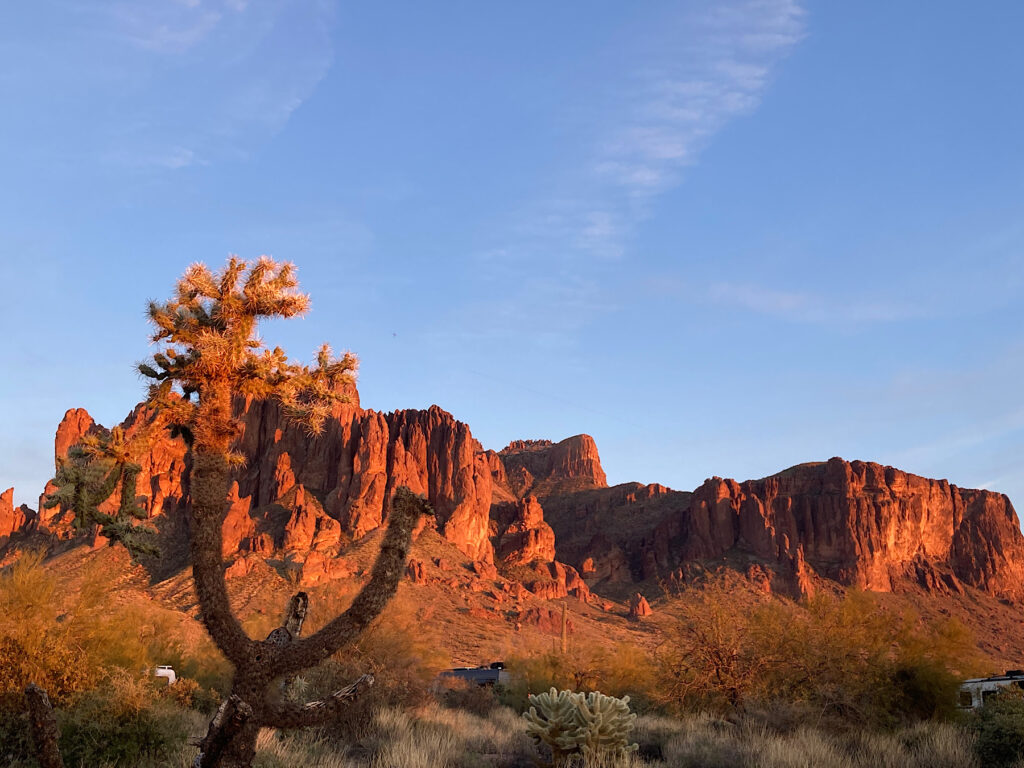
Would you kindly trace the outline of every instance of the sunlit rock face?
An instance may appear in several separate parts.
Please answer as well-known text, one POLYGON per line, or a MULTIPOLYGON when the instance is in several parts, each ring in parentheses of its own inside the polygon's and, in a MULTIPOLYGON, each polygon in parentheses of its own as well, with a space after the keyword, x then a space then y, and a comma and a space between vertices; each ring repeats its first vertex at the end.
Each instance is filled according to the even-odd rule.
MULTIPOLYGON (((487 529, 492 491, 491 473, 481 445, 472 437, 469 427, 435 405, 427 410, 405 410, 384 414, 350 405, 340 405, 320 436, 311 437, 297 427, 286 423, 274 402, 244 403, 240 412, 244 430, 237 444, 249 461, 239 476, 239 494, 251 498, 254 509, 277 503, 297 485, 314 498, 324 514, 337 521, 343 534, 357 540, 386 522, 386 502, 394 488, 403 485, 427 498, 435 512, 437 529, 471 558, 489 561, 494 559, 487 529)), ((299 520, 290 523, 289 549, 302 549, 299 520)))
MULTIPOLYGON (((491 471, 485 454, 467 426, 436 406, 423 410, 407 410, 384 414, 359 408, 357 396, 349 404, 338 404, 322 435, 312 436, 286 421, 276 403, 237 401, 236 410, 242 428, 235 447, 246 459, 231 489, 224 531, 224 554, 239 550, 282 550, 296 552, 333 549, 344 536, 357 540, 386 521, 386 501, 394 487, 405 485, 428 498, 435 512, 438 531, 474 560, 493 561, 488 525, 492 491, 491 471)), ((143 468, 138 479, 139 500, 151 518, 161 516, 172 519, 166 530, 182 533, 187 503, 186 449, 183 442, 158 431, 138 459, 143 468)), ((102 430, 83 409, 69 410, 57 431, 55 447, 60 458, 88 431, 102 430)), ((130 438, 151 423, 153 413, 139 405, 123 424, 130 438)))
POLYGON ((554 532, 544 519, 544 510, 535 496, 529 496, 510 504, 494 506, 491 513, 500 532, 496 537, 496 552, 499 559, 507 565, 525 565, 536 561, 551 562, 555 560, 556 553, 554 532))
MULTIPOLYGON (((438 407, 382 413, 361 408, 354 387, 348 403, 337 405, 322 434, 313 437, 286 421, 275 402, 236 401, 240 430, 235 447, 246 459, 234 476, 225 511, 223 552, 227 561, 246 553, 294 562, 308 584, 351 573, 341 557, 348 546, 386 524, 387 500, 396 486, 405 485, 428 499, 435 514, 429 526, 464 553, 478 575, 518 568, 516 578, 539 597, 596 599, 592 591, 612 590, 628 601, 634 584, 676 578, 692 566, 726 564, 743 572, 762 589, 806 598, 822 579, 881 592, 913 585, 932 593, 954 594, 970 586, 1002 598, 1024 600, 1024 541, 1014 509, 1004 495, 927 479, 873 463, 838 459, 801 465, 760 480, 709 479, 692 493, 630 482, 609 488, 593 438, 582 434, 560 441, 515 441, 500 452, 484 451, 466 425, 438 407)), ((139 458, 138 502, 161 537, 167 563, 187 563, 188 460, 184 443, 153 427, 155 413, 140 404, 122 424, 128 437, 151 434, 139 458)), ((57 540, 72 538, 71 510, 14 508, 11 489, 0 495, 0 544, 22 533, 37 532, 57 540)), ((86 434, 104 431, 83 409, 68 410, 55 435, 55 457, 60 460, 86 434)))
POLYGON ((958 580, 997 595, 1014 598, 1021 597, 1024 571, 1024 541, 1014 509, 1005 495, 984 491, 960 489, 944 480, 930 480, 877 464, 833 458, 829 462, 801 465, 764 479, 742 482, 712 477, 695 491, 687 509, 666 524, 664 531, 676 544, 660 556, 678 560, 713 560, 733 551, 749 553, 767 561, 786 563, 797 572, 809 566, 818 575, 849 585, 889 592, 895 583, 925 567, 947 572, 958 580))
POLYGON ((0 542, 8 538, 13 534, 25 529, 34 516, 34 512, 24 505, 17 507, 13 506, 14 490, 13 486, 0 494, 0 542))
POLYGON ((519 496, 529 493, 539 496, 562 492, 570 492, 590 488, 602 488, 607 486, 607 480, 601 464, 595 441, 590 435, 580 434, 555 443, 545 440, 518 440, 511 443, 498 454, 503 465, 505 482, 514 493, 519 496))

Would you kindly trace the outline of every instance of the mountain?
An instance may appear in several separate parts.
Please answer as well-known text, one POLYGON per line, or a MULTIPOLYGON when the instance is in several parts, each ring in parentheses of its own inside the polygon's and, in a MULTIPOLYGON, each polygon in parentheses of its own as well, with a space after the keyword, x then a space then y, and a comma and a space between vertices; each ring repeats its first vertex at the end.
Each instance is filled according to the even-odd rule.
MULTIPOLYGON (((438 407, 384 413, 361 408, 355 390, 351 403, 337 406, 323 434, 313 439, 286 422, 275 403, 238 400, 235 405, 242 429, 236 446, 247 462, 236 471, 224 527, 224 554, 231 580, 274 571, 308 587, 361 578, 363 553, 385 521, 385 499, 400 484, 427 497, 436 515, 419 535, 432 556, 414 551, 408 573, 410 583, 450 593, 445 599, 460 600, 460 589, 475 594, 477 618, 491 617, 518 631, 523 623, 549 631, 558 623, 546 600, 577 597, 578 622, 656 614, 663 587, 721 566, 736 569, 761 589, 794 597, 852 587, 900 595, 928 610, 959 615, 975 626, 991 652, 1008 657, 1024 654, 1024 642, 1001 637, 1014 622, 1024 592, 1024 540, 1015 511, 1004 494, 962 488, 873 463, 838 459, 799 465, 765 478, 741 482, 714 477, 690 493, 630 482, 609 488, 594 439, 582 434, 561 441, 519 440, 497 452, 483 449, 466 425, 438 407)), ((188 461, 184 445, 161 431, 140 456, 139 501, 159 539, 163 557, 143 562, 154 585, 181 577, 187 568, 188 461)), ((74 535, 70 509, 13 508, 11 491, 0 496, 0 563, 26 545, 46 545, 54 554, 104 541, 74 535)), ((55 457, 59 459, 85 434, 104 430, 83 409, 68 410, 55 435, 55 457)), ((122 424, 128 436, 145 434, 155 415, 140 404, 122 424)))

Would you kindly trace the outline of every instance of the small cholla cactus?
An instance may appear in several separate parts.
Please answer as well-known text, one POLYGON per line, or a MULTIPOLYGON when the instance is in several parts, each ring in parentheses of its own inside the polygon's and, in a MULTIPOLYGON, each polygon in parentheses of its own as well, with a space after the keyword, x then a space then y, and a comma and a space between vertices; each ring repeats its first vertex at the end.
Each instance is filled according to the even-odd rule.
POLYGON ((551 749, 553 757, 552 765, 561 765, 568 756, 579 752, 580 725, 576 700, 577 694, 567 690, 559 691, 553 687, 548 692, 529 696, 530 709, 522 715, 527 722, 527 732, 537 744, 544 743, 551 749))
POLYGON ((595 692, 585 694, 551 688, 549 692, 529 696, 530 709, 522 715, 527 722, 527 733, 539 744, 543 741, 552 751, 552 766, 562 766, 575 756, 582 756, 585 762, 600 758, 617 758, 637 749, 638 744, 628 744, 627 735, 634 726, 636 715, 629 712, 628 696, 621 699, 595 692))
POLYGON ((638 743, 628 744, 628 735, 634 726, 637 716, 631 712, 628 705, 629 696, 618 698, 605 695, 599 692, 592 692, 586 695, 579 694, 576 702, 578 717, 585 725, 580 732, 580 750, 585 758, 601 756, 618 757, 638 749, 638 743))

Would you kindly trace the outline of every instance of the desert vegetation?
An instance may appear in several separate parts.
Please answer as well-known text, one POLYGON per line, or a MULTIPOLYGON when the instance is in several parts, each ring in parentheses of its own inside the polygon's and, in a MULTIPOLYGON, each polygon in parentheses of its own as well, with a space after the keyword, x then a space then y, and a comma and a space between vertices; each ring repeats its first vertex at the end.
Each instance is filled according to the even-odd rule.
POLYGON ((709 580, 678 590, 667 606, 674 623, 655 653, 656 671, 652 699, 669 709, 726 712, 785 705, 863 726, 889 726, 927 719, 948 719, 953 716, 958 681, 986 671, 986 663, 977 650, 971 632, 954 618, 928 622, 910 608, 889 609, 873 594, 850 589, 843 594, 821 593, 799 603, 754 591, 742 578, 725 571, 709 580))
MULTIPOLYGON (((898 709, 899 693, 907 694, 905 678, 898 675, 906 658, 932 659, 936 676, 952 658, 933 646, 938 630, 908 622, 893 630, 906 647, 881 654, 875 635, 849 633, 843 621, 874 613, 869 596, 856 594, 819 605, 778 602, 796 632, 817 621, 847 636, 843 645, 834 637, 829 652, 849 665, 841 672, 825 670, 823 690, 835 697, 834 684, 841 679, 854 705, 839 706, 815 687, 799 688, 797 674, 810 660, 792 658, 785 667, 758 666, 759 675, 770 675, 773 685, 748 686, 734 705, 719 684, 688 685, 686 696, 666 696, 666 675, 682 674, 664 666, 659 654, 679 652, 676 645, 648 650, 626 645, 607 650, 575 648, 524 655, 509 662, 512 680, 507 689, 483 689, 457 682, 437 683, 437 672, 450 663, 430 637, 412 630, 411 617, 387 611, 355 643, 314 670, 298 673, 287 696, 298 702, 330 692, 357 673, 374 673, 378 683, 346 708, 338 709, 314 728, 258 730, 253 765, 271 768, 303 764, 328 768, 511 767, 553 761, 551 750, 530 737, 527 696, 554 688, 586 692, 599 688, 632 696, 629 708, 640 715, 626 737, 637 750, 614 757, 572 755, 563 765, 679 767, 901 766, 979 767, 1016 765, 1024 746, 1024 699, 1012 694, 997 698, 977 716, 961 717, 947 707, 898 709), (891 677, 884 694, 853 695, 891 677)), ((77 590, 63 592, 39 556, 26 556, 0 576, 0 694, 3 702, 0 761, 23 768, 37 765, 20 694, 29 680, 38 680, 50 690, 57 712, 61 747, 66 766, 191 766, 210 717, 231 690, 231 668, 208 639, 184 632, 172 614, 153 605, 119 604, 106 587, 104 571, 85 566, 77 590), (171 660, 184 676, 170 688, 142 670, 171 660)), ((732 616, 739 629, 718 630, 725 639, 742 630, 744 654, 756 652, 750 623, 772 604, 755 602, 732 616)), ((698 596, 686 595, 678 620, 698 621, 689 604, 698 596)), ((704 611, 716 593, 699 598, 704 611)), ((690 642, 680 631, 673 643, 690 642)))

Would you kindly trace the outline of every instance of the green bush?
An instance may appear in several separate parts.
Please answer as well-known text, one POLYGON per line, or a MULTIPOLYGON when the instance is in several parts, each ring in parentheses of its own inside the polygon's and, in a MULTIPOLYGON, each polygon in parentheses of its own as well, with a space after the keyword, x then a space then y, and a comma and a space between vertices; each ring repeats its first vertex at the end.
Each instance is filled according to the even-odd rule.
POLYGON ((567 654, 550 651, 514 655, 506 661, 510 682, 497 690, 500 703, 519 712, 528 708, 528 695, 542 693, 552 688, 576 691, 600 690, 615 697, 630 696, 632 710, 642 713, 648 711, 655 696, 656 677, 654 664, 647 653, 632 643, 620 641, 610 648, 571 648, 567 654))
POLYGON ((204 688, 195 680, 185 677, 179 677, 175 683, 161 690, 162 697, 183 709, 192 709, 207 714, 211 714, 219 707, 222 700, 220 693, 214 688, 204 688))
POLYGON ((188 735, 184 713, 172 703, 159 696, 148 681, 137 680, 125 673, 118 673, 111 676, 107 684, 82 695, 72 710, 60 713, 59 722, 61 730, 60 744, 65 763, 70 766, 92 766, 96 765, 131 766, 162 765, 183 748, 188 735))
POLYGON ((1024 757, 1024 693, 1019 689, 1006 689, 988 699, 983 707, 974 715, 970 724, 976 735, 975 750, 985 768, 1008 768, 1024 757))

